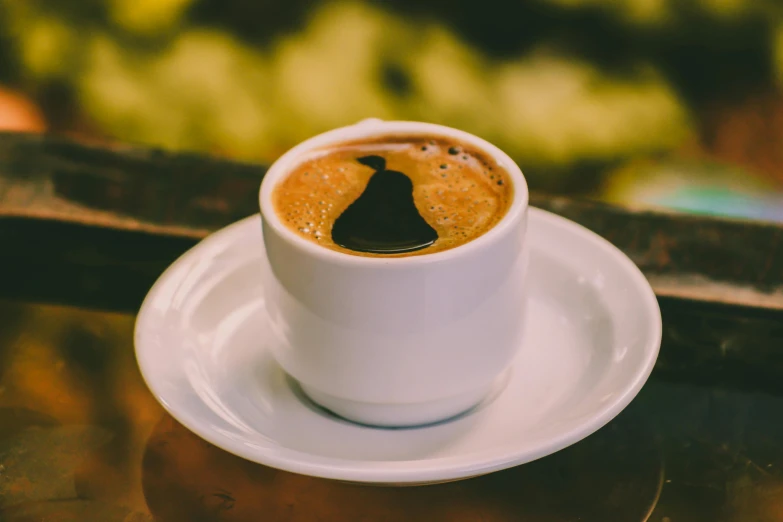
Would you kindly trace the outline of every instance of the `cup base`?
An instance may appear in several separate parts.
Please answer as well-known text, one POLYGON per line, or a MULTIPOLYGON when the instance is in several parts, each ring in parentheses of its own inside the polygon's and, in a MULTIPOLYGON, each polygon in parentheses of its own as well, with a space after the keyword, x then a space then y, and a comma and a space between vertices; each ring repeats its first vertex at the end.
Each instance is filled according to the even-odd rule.
POLYGON ((299 386, 304 394, 315 404, 342 418, 355 423, 369 426, 387 428, 408 428, 439 423, 459 416, 474 408, 491 395, 498 385, 506 381, 505 374, 488 386, 454 396, 431 401, 415 403, 375 403, 355 401, 337 397, 320 391, 299 382, 299 386))

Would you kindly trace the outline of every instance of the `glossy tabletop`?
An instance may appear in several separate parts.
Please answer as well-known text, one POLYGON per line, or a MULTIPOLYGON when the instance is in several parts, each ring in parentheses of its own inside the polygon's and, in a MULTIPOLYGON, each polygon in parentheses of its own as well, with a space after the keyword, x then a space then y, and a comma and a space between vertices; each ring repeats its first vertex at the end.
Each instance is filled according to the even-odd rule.
POLYGON ((32 521, 384 521, 679 522, 783 522, 783 226, 642 211, 533 195, 533 204, 577 221, 617 245, 641 268, 657 295, 663 318, 663 341, 656 367, 640 394, 618 418, 582 442, 539 461, 479 478, 434 487, 380 488, 339 483, 281 472, 244 461, 205 443, 166 415, 146 388, 136 365, 132 341, 135 311, 155 279, 178 256, 207 233, 257 211, 255 194, 264 169, 259 166, 130 147, 100 149, 34 136, 0 136, 0 521, 32 521))
POLYGON ((720 381, 677 382, 656 371, 632 405, 608 426, 573 447, 533 463, 480 478, 443 485, 414 488, 373 488, 299 476, 250 463, 205 443, 166 414, 146 389, 135 363, 132 346, 133 315, 60 306, 1 301, 0 310, 0 514, 3 520, 102 520, 106 521, 269 520, 396 520, 665 521, 783 521, 783 394, 777 385, 758 390, 720 381))

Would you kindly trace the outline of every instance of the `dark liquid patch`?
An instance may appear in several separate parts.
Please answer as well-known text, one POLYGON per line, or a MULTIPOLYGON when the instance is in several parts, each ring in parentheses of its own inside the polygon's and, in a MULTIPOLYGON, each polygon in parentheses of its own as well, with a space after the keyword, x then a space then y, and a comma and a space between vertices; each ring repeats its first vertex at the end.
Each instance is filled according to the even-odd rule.
POLYGON ((423 255, 448 250, 469 242, 491 229, 505 214, 513 197, 513 188, 508 172, 494 164, 492 158, 465 143, 427 136, 403 136, 387 136, 342 143, 314 151, 292 170, 274 189, 274 203, 276 212, 288 228, 301 237, 325 248, 353 255, 372 257, 399 257, 423 255), (391 209, 404 222, 392 224, 396 230, 392 241, 387 240, 373 230, 361 232, 357 224, 349 225, 351 214, 360 214, 354 208, 344 216, 335 231, 335 224, 353 203, 360 209, 367 199, 380 201, 380 205, 367 205, 364 214, 377 217, 381 205, 396 192, 404 193, 402 197, 390 202, 405 209, 391 209), (377 184, 405 187, 397 191, 381 187, 379 197, 372 196, 377 184), (424 230, 426 235, 413 234, 400 238, 399 229, 424 230), (422 223, 421 219, 435 231, 438 239, 422 249, 435 235, 422 223), (400 226, 413 219, 414 226, 400 226))
POLYGON ((375 170, 364 191, 335 221, 332 231, 332 239, 335 244, 354 251, 381 254, 397 254, 419 250, 431 245, 438 239, 438 234, 423 218, 414 204, 413 193, 413 183, 405 173, 385 169, 386 162, 383 157, 374 155, 357 158, 358 162, 375 170))

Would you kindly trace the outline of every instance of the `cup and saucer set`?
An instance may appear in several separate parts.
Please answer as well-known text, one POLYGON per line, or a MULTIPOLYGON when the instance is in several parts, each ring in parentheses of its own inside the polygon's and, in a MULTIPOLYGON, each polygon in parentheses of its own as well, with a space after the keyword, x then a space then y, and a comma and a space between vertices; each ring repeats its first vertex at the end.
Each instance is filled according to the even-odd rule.
POLYGON ((562 217, 528 206, 527 186, 521 171, 508 156, 488 142, 464 132, 434 124, 369 120, 308 139, 282 156, 266 173, 259 194, 261 213, 232 224, 206 238, 172 264, 150 290, 138 314, 134 345, 141 373, 154 396, 177 421, 213 445, 251 461, 290 472, 355 483, 382 485, 421 485, 460 480, 523 464, 560 450, 592 434, 620 413, 638 393, 654 367, 661 341, 661 317, 656 298, 642 273, 622 252, 596 234, 562 217), (514 190, 505 214, 489 231, 457 247, 429 254, 388 258, 353 255, 324 247, 288 229, 274 210, 273 190, 307 154, 339 144, 398 136, 432 136, 479 150, 507 172, 514 190))

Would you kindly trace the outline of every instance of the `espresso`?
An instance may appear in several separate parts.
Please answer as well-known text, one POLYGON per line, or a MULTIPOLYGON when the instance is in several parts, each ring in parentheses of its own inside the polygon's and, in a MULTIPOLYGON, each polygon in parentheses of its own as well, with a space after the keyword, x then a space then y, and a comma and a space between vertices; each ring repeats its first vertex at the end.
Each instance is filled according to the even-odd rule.
POLYGON ((442 138, 423 136, 394 136, 345 143, 314 151, 294 168, 274 189, 273 200, 276 214, 287 227, 304 238, 330 249, 355 255, 396 257, 428 254, 460 246, 486 233, 505 215, 513 197, 513 186, 508 173, 487 155, 467 145, 442 138))

